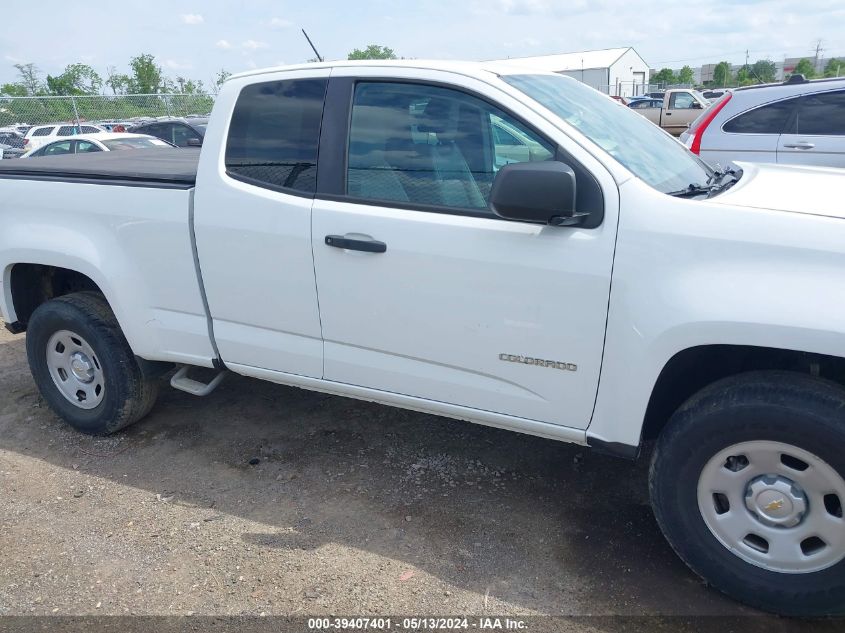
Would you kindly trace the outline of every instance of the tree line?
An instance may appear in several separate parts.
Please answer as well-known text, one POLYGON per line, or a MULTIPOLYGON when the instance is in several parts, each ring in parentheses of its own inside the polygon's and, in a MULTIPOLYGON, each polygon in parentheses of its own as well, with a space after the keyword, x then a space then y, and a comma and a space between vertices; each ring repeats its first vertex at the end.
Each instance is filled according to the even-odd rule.
MULTIPOLYGON (((730 62, 722 61, 715 65, 712 80, 703 81, 703 85, 708 88, 723 87, 731 87, 776 82, 777 68, 775 63, 768 59, 761 59, 751 64, 747 64, 734 71, 730 62)), ((818 73, 811 59, 803 58, 796 65, 791 74, 801 74, 809 79, 821 77, 832 77, 845 76, 845 59, 829 59, 822 72, 818 73)), ((650 82, 665 85, 694 84, 694 72, 689 66, 685 66, 677 72, 668 68, 662 69, 652 75, 650 82)))
MULTIPOLYGON (((208 92, 216 93, 221 85, 232 74, 224 69, 219 70, 208 90, 203 81, 177 76, 173 78, 166 76, 153 55, 144 52, 129 60, 129 72, 119 72, 115 66, 108 66, 105 78, 88 64, 80 63, 69 64, 59 75, 46 75, 33 63, 18 63, 14 65, 18 73, 18 80, 0 85, 0 95, 11 97, 117 95, 140 94, 202 94, 208 92)), ((371 44, 363 49, 355 49, 348 54, 349 60, 376 59, 397 59, 394 50, 386 46, 371 44)))
MULTIPOLYGON (((17 97, 50 96, 73 96, 147 94, 202 94, 208 91, 203 81, 178 76, 174 78, 166 76, 153 55, 144 53, 130 58, 128 73, 119 72, 115 66, 109 66, 105 77, 101 76, 92 66, 82 63, 68 64, 61 74, 45 75, 34 63, 18 63, 14 65, 18 73, 18 80, 0 85, 0 95, 17 97)), ((216 75, 210 91, 215 92, 231 73, 222 69, 216 75)))

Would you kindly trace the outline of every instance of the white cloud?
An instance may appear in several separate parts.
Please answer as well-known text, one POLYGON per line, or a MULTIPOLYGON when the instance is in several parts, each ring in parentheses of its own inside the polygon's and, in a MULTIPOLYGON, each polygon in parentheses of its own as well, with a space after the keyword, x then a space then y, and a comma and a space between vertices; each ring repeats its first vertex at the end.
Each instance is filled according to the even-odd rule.
POLYGON ((191 25, 196 25, 204 23, 204 17, 200 14, 181 14, 181 20, 184 24, 191 25))
POLYGON ((216 47, 220 49, 227 50, 231 49, 232 48, 232 44, 228 41, 224 39, 219 39, 215 44, 216 47))
POLYGON ((548 0, 499 0, 498 4, 505 13, 516 15, 527 15, 539 13, 545 13, 550 8, 548 0))
POLYGON ((294 25, 291 21, 276 17, 274 17, 268 21, 268 26, 272 28, 288 28, 294 25))
POLYGON ((265 42, 250 39, 242 42, 241 46, 245 49, 254 51, 259 49, 268 48, 268 44, 265 42))
POLYGON ((164 64, 168 68, 172 70, 189 70, 193 68, 193 64, 190 62, 185 62, 171 59, 167 59, 164 64))

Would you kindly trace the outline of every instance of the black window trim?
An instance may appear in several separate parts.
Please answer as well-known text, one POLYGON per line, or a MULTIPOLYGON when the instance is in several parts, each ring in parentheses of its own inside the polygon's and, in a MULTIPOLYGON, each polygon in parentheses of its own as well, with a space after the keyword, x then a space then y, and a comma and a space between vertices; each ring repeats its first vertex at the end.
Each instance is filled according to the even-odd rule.
POLYGON ((482 94, 455 84, 433 80, 380 76, 376 77, 358 76, 354 77, 330 77, 327 87, 318 148, 316 199, 330 201, 466 217, 475 217, 510 222, 485 210, 350 196, 346 192, 346 184, 349 144, 349 136, 355 87, 360 83, 399 83, 438 87, 459 92, 482 101, 513 118, 555 150, 555 159, 574 166, 591 179, 600 197, 599 212, 590 214, 588 221, 578 227, 588 229, 597 228, 603 224, 605 209, 604 193, 599 182, 589 170, 556 143, 550 140, 532 125, 503 105, 482 94), (344 151, 332 152, 319 152, 324 143, 328 146, 342 146, 344 151))
POLYGON ((322 144, 322 133, 325 122, 326 108, 331 81, 330 76, 311 77, 306 76, 290 78, 275 79, 262 82, 251 83, 241 88, 232 110, 229 114, 230 123, 242 91, 247 88, 262 83, 275 83, 287 81, 310 80, 326 80, 326 88, 323 98, 323 106, 320 118, 320 123, 317 133, 317 154, 315 162, 317 171, 315 188, 315 192, 307 192, 270 183, 232 172, 225 165, 225 156, 229 138, 227 133, 222 149, 224 160, 224 174, 233 180, 270 191, 312 200, 316 198, 320 188, 320 148, 322 144))

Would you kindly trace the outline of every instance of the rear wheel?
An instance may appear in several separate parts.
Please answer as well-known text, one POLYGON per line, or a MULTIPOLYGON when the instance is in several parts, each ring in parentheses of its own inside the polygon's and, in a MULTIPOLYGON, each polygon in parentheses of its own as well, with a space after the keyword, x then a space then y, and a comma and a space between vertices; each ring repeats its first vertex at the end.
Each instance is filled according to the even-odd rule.
POLYGON ((681 558, 711 585, 752 606, 786 615, 814 616, 845 613, 845 450, 845 390, 836 384, 803 375, 780 372, 756 372, 723 380, 701 391, 678 410, 660 436, 652 458, 650 484, 653 507, 662 531, 681 558))
POLYGON ((99 293, 81 292, 67 295, 44 303, 35 310, 28 324, 26 342, 28 360, 35 381, 43 397, 52 410, 70 425, 85 433, 103 435, 112 433, 131 424, 147 414, 154 404, 158 388, 157 381, 144 375, 105 299, 99 293))

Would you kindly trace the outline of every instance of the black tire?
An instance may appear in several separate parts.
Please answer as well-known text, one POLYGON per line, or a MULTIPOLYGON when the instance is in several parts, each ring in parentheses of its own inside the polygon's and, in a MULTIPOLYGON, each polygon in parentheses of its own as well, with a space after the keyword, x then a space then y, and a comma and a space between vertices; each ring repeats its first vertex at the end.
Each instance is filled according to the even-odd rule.
POLYGON ((155 402, 158 391, 158 381, 144 375, 107 302, 101 294, 93 292, 78 292, 45 302, 34 311, 28 323, 26 340, 27 356, 33 377, 43 398, 56 414, 74 428, 84 433, 94 435, 109 435, 139 420, 150 411, 155 402), (80 335, 93 350, 102 369, 105 383, 102 401, 93 409, 80 408, 63 395, 51 376, 46 357, 48 343, 53 334, 63 329, 80 335))
POLYGON ((709 386, 688 400, 673 416, 659 438, 652 456, 649 484, 654 513, 664 534, 676 552, 690 568, 710 585, 730 596, 753 607, 782 615, 808 617, 845 614, 845 559, 821 570, 802 573, 781 573, 750 563, 736 555, 718 540, 707 526, 698 505, 698 482, 703 468, 718 453, 741 442, 768 441, 790 444, 821 459, 842 478, 845 474, 845 390, 835 383, 792 372, 760 371, 727 378, 709 386))

